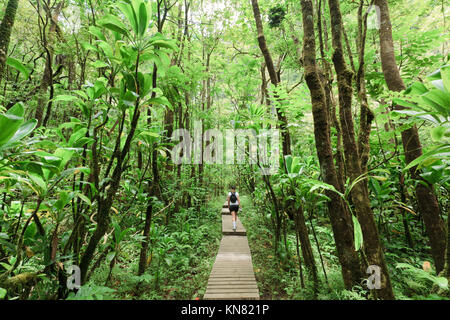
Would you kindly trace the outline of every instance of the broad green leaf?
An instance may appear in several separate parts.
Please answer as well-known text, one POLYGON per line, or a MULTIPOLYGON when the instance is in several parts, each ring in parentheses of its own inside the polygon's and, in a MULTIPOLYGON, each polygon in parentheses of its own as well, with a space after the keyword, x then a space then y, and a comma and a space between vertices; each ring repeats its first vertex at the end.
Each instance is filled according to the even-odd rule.
POLYGON ((7 144, 3 146, 6 147, 22 139, 33 131, 37 124, 37 120, 33 119, 30 120, 22 124, 15 133, 9 140, 7 144))
POLYGON ((95 26, 90 26, 89 28, 89 32, 100 40, 106 41, 106 39, 100 28, 99 28, 95 26))
POLYGON ((429 90, 425 87, 425 85, 420 82, 416 82, 414 83, 404 92, 408 94, 409 93, 416 94, 420 95, 425 93, 429 90))
POLYGON ((109 263, 113 260, 116 255, 116 252, 114 251, 110 252, 109 252, 106 257, 106 262, 109 263))
POLYGON ((21 125, 23 121, 24 108, 21 102, 15 105, 5 113, 0 115, 0 146, 1 146, 9 142, 9 141, 14 135, 21 125))
POLYGON ((147 6, 145 2, 141 2, 139 8, 139 33, 141 36, 144 35, 145 32, 148 26, 148 19, 149 17, 147 15, 147 6))
POLYGON ((357 218, 353 215, 352 214, 352 218, 354 226, 354 236, 355 246, 355 250, 358 251, 362 248, 363 242, 363 237, 361 227, 359 222, 357 218))
POLYGON ((78 197, 83 201, 90 206, 92 205, 92 204, 89 198, 85 196, 85 195, 81 193, 77 193, 77 197, 78 197))
POLYGON ((439 126, 434 128, 430 131, 432 139, 436 142, 440 142, 445 133, 447 129, 446 128, 442 126, 439 126))
POLYGON ((8 57, 6 61, 6 64, 12 67, 17 70, 23 74, 25 78, 28 78, 30 73, 29 69, 23 64, 18 60, 11 57, 8 57))
POLYGON ((53 102, 59 102, 61 101, 66 102, 70 102, 78 100, 78 97, 70 95, 59 95, 54 98, 53 97, 53 102))
POLYGON ((405 101, 401 99, 395 98, 394 97, 393 102, 396 103, 396 104, 404 107, 415 108, 416 106, 416 105, 410 102, 405 101))
POLYGON ((147 101, 147 103, 153 105, 153 104, 160 105, 171 106, 171 104, 166 97, 155 97, 157 98, 152 98, 147 101))
POLYGON ((446 118, 449 114, 450 106, 450 93, 448 92, 443 92, 437 89, 433 89, 426 93, 427 94, 422 95, 422 99, 431 106, 442 115, 446 118))
POLYGON ((448 280, 444 277, 436 277, 433 282, 439 286, 440 288, 444 289, 448 289, 448 280))
POLYGON ((443 83, 446 91, 449 92, 450 92, 450 66, 443 66, 445 67, 441 67, 441 74, 443 83))
POLYGON ((293 160, 291 155, 287 155, 286 157, 285 155, 285 161, 287 172, 289 173, 293 172, 291 170, 292 166, 292 162, 293 160))
POLYGON ((436 146, 421 156, 410 162, 403 170, 405 171, 419 165, 423 166, 425 162, 426 161, 430 159, 434 159, 437 157, 441 156, 444 158, 450 158, 450 145, 449 145, 441 144, 443 145, 436 146))
POLYGON ((128 35, 128 31, 126 27, 121 20, 117 17, 111 14, 107 14, 99 21, 99 25, 100 25, 106 28, 119 33, 123 35, 128 35))
POLYGON ((3 288, 0 287, 0 299, 4 299, 7 293, 7 290, 3 288))
POLYGON ((176 50, 177 49, 176 45, 174 45, 171 41, 161 40, 154 40, 156 41, 152 41, 152 45, 155 46, 162 48, 167 48, 172 50, 176 50))
POLYGON ((47 185, 44 179, 40 176, 34 173, 30 172, 28 172, 28 175, 30 178, 43 192, 44 194, 47 190, 47 185))
POLYGON ((112 48, 107 42, 103 41, 99 41, 98 44, 99 46, 103 51, 108 58, 113 58, 114 56, 113 50, 112 48))
POLYGON ((120 10, 127 18, 135 34, 138 34, 138 24, 137 17, 135 13, 130 4, 122 2, 116 5, 120 10))
POLYGON ((89 51, 89 50, 94 52, 98 52, 98 48, 87 42, 82 42, 81 44, 84 49, 89 51))
POLYGON ((109 66, 108 64, 102 61, 98 60, 91 65, 95 68, 104 68, 109 66))

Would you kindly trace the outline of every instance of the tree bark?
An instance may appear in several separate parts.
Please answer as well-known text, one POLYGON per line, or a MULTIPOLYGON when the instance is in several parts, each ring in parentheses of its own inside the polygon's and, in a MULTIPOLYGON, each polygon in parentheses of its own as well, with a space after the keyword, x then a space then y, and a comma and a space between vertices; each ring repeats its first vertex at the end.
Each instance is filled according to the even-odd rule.
POLYGON ((366 37, 367 31, 367 22, 368 10, 364 16, 362 13, 364 2, 365 1, 361 0, 358 10, 358 51, 359 65, 356 77, 356 85, 360 102, 360 129, 358 141, 358 150, 361 160, 361 169, 362 173, 366 173, 368 169, 368 162, 370 154, 370 149, 369 140, 372 122, 374 118, 374 114, 369 107, 365 84, 365 61, 364 61, 366 37))
POLYGON ((0 84, 2 80, 7 57, 10 40, 11 32, 13 27, 18 6, 18 0, 9 0, 7 5, 3 19, 0 25, 0 84))
MULTIPOLYGON (((318 73, 316 62, 316 50, 314 24, 313 4, 311 0, 301 0, 304 34, 303 53, 304 59, 305 77, 311 96, 312 108, 314 123, 314 130, 316 147, 321 169, 321 175, 326 183, 332 185, 339 191, 339 186, 336 169, 333 160, 330 132, 329 119, 324 89, 318 73)), ((342 268, 342 275, 346 289, 351 289, 353 285, 358 284, 362 276, 359 260, 354 246, 353 229, 352 219, 344 202, 339 195, 331 191, 325 192, 330 199, 328 203, 329 212, 339 260, 342 268)))
MULTIPOLYGON (((274 86, 278 86, 280 81, 271 56, 269 49, 268 49, 264 33, 258 1, 256 0, 252 0, 252 6, 257 30, 258 36, 258 42, 259 46, 264 58, 267 69, 268 70, 271 82, 274 86)), ((279 108, 276 108, 277 115, 280 126, 282 138, 283 156, 291 154, 291 148, 290 135, 287 126, 288 124, 286 115, 279 110, 279 108)))
MULTIPOLYGON (((432 185, 425 186, 423 183, 417 183, 415 190, 420 213, 424 220, 427 234, 430 240, 431 250, 437 273, 443 270, 445 260, 446 238, 446 234, 444 222, 441 218, 439 205, 432 185)), ((400 74, 395 58, 394 45, 392 35, 392 29, 389 12, 388 2, 385 0, 375 0, 375 5, 377 5, 380 11, 380 53, 384 77, 389 90, 398 92, 402 91, 406 88, 400 74)), ((406 162, 409 163, 422 155, 422 147, 419 138, 417 126, 414 126, 402 132, 402 140, 406 162)), ((416 180, 420 180, 425 183, 420 175, 422 172, 415 167, 410 170, 411 177, 416 180)), ((394 106, 395 110, 403 108, 398 106, 394 106)))
MULTIPOLYGON (((340 117, 343 134, 344 149, 347 172, 351 181, 355 181, 362 173, 358 150, 355 139, 352 111, 352 80, 353 72, 349 70, 345 61, 342 42, 342 17, 338 0, 329 0, 332 32, 332 40, 334 52, 332 58, 337 76, 339 97, 340 117)), ((368 266, 375 265, 381 268, 381 288, 373 291, 374 295, 382 299, 394 299, 392 288, 382 246, 371 207, 366 184, 359 182, 354 185, 351 191, 352 200, 354 204, 357 217, 362 229, 364 244, 364 252, 366 256, 368 266)))
MULTIPOLYGON (((39 89, 39 95, 37 103, 37 107, 35 113, 35 117, 38 121, 37 128, 43 124, 44 113, 46 98, 47 91, 49 87, 53 86, 53 56, 54 52, 53 43, 53 37, 57 30, 57 22, 62 9, 65 2, 60 2, 54 9, 53 13, 46 10, 47 19, 50 18, 50 27, 47 36, 45 28, 42 32, 42 40, 45 52, 46 52, 46 59, 44 71, 39 89)), ((49 106, 51 109, 51 104, 49 106)))

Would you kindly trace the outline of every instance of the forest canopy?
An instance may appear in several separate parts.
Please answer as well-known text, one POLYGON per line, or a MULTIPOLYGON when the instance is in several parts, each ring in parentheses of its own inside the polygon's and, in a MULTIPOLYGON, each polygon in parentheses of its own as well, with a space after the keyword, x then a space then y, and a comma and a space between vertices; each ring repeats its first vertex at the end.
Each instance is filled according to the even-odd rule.
POLYGON ((203 299, 222 238, 225 222, 237 221, 229 202, 223 205, 233 185, 239 192, 238 228, 245 227, 259 299, 326 300, 449 300, 450 267, 450 124, 449 5, 448 0, 245 0, 0 0, 0 300, 168 299, 203 299))

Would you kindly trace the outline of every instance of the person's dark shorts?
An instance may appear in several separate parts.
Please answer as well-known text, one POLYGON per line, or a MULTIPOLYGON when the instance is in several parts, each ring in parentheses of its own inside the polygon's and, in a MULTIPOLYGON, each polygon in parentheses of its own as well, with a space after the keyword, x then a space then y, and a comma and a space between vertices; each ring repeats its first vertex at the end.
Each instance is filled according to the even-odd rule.
POLYGON ((235 212, 237 213, 239 209, 239 205, 230 205, 229 209, 230 211, 230 213, 234 211, 235 212))

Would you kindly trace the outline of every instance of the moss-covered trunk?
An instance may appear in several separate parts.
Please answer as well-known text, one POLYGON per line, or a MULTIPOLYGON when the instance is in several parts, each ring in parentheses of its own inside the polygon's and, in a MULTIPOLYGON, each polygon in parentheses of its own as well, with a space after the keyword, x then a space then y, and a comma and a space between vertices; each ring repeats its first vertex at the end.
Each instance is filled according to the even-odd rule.
MULTIPOLYGON (((342 39, 342 17, 338 0, 328 0, 329 4, 332 30, 333 54, 332 60, 337 74, 340 112, 340 121, 342 126, 345 158, 346 163, 347 173, 351 181, 356 181, 362 172, 358 149, 356 142, 354 128, 352 112, 352 82, 353 72, 348 68, 344 58, 342 39)), ((362 230, 364 243, 364 253, 366 257, 368 266, 373 265, 380 267, 381 272, 380 276, 381 288, 373 291, 374 295, 382 299, 394 299, 394 296, 384 255, 382 244, 380 240, 373 213, 370 204, 367 186, 365 183, 359 182, 354 185, 351 191, 352 200, 355 207, 356 214, 362 230)))
MULTIPOLYGON (((440 216, 440 208, 432 185, 427 186, 421 183, 417 183, 415 188, 419 211, 423 218, 425 225, 427 234, 430 240, 431 249, 436 268, 437 273, 443 270, 445 260, 446 238, 446 234, 444 222, 440 216)), ((398 92, 402 91, 406 88, 400 74, 395 58, 394 46, 392 34, 392 29, 389 12, 388 4, 386 0, 374 0, 380 11, 380 54, 384 76, 389 90, 398 92)), ((422 155, 422 148, 419 137, 416 125, 402 132, 402 141, 405 154, 406 162, 409 163, 422 155)), ((411 178, 424 182, 420 175, 421 171, 414 167, 410 169, 411 178)), ((403 107, 395 106, 396 110, 403 107)))
MULTIPOLYGON (((340 188, 336 169, 334 164, 330 136, 330 130, 329 119, 324 89, 318 73, 316 62, 316 48, 315 39, 313 6, 312 1, 308 0, 301 1, 303 18, 304 38, 303 51, 304 49, 304 57, 305 79, 310 90, 314 124, 314 131, 316 147, 321 169, 321 174, 325 182, 334 186, 338 191, 340 188)), ((352 219, 344 202, 337 193, 328 190, 327 195, 330 199, 328 203, 329 213, 337 249, 338 256, 342 269, 343 280, 346 288, 350 289, 361 280, 362 275, 359 260, 354 245, 352 219)))
POLYGON ((2 80, 7 57, 10 40, 11 32, 13 27, 18 6, 18 0, 9 0, 7 5, 3 19, 0 25, 0 82, 2 80))

